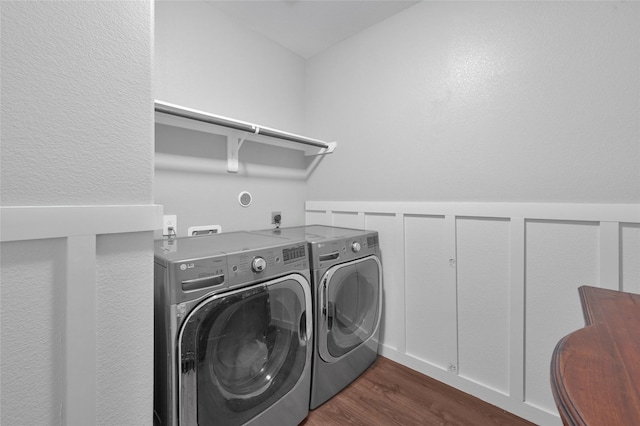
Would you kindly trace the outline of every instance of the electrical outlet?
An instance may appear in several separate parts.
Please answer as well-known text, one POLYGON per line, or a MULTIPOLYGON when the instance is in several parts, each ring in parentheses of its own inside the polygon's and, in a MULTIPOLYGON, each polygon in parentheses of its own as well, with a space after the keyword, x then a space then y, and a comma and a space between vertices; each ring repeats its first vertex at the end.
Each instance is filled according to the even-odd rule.
POLYGON ((163 218, 163 229, 162 227, 163 236, 176 236, 177 234, 177 215, 164 215, 163 218), (172 231, 169 231, 169 228, 172 228, 172 231))
POLYGON ((271 224, 276 224, 276 223, 280 224, 282 221, 282 216, 281 212, 277 211, 278 212, 272 212, 271 217, 271 224))

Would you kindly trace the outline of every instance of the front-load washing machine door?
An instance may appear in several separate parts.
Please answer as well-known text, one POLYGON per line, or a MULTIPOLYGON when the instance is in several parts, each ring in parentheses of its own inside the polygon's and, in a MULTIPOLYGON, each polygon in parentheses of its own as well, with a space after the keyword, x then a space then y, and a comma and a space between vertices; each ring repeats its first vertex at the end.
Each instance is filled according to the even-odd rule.
POLYGON ((296 386, 307 368, 310 348, 309 339, 312 326, 309 283, 301 275, 293 274, 283 278, 210 297, 193 309, 186 320, 179 335, 179 360, 181 371, 179 389, 179 409, 181 425, 235 425, 242 424, 252 419, 274 404, 296 386))
POLYGON ((322 359, 327 362, 335 362, 372 337, 377 329, 380 320, 382 281, 380 261, 375 255, 330 267, 320 280, 318 303, 319 320, 318 325, 318 350, 322 359))

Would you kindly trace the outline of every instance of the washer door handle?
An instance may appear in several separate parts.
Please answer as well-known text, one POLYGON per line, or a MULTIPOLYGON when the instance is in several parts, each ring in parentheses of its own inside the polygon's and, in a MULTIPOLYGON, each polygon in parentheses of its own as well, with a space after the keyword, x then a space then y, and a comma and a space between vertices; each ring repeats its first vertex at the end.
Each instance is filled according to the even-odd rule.
POLYGON ((339 259, 340 255, 340 252, 338 251, 334 252, 331 252, 333 253, 319 255, 319 261, 323 262, 324 261, 334 260, 339 259))
POLYGON ((334 303, 330 302, 327 302, 327 331, 331 330, 333 325, 335 314, 335 307, 334 303))
POLYGON ((321 301, 322 313, 325 317, 327 314, 327 281, 326 277, 323 281, 322 285, 323 285, 321 293, 321 301))
POLYGON ((299 324, 299 334, 300 338, 299 340, 304 343, 305 342, 309 340, 309 337, 307 333, 306 311, 303 311, 300 317, 299 324))

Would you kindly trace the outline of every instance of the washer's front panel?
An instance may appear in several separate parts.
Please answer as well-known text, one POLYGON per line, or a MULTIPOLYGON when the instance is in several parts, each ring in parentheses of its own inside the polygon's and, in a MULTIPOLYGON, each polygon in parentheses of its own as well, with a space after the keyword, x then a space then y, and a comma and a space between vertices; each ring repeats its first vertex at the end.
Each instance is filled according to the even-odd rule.
POLYGON ((287 394, 308 375, 311 346, 312 323, 309 284, 301 275, 293 274, 280 279, 213 296, 200 304, 189 314, 179 335, 180 367, 181 371, 180 400, 181 424, 221 425, 242 424, 251 420, 265 412, 287 394))

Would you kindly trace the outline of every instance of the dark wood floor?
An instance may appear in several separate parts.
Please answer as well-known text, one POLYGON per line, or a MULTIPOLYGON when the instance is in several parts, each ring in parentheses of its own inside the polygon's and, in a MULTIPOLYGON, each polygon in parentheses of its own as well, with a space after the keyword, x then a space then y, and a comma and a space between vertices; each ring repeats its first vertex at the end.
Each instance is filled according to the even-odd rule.
POLYGON ((365 426, 380 425, 458 425, 463 426, 503 425, 516 426, 533 424, 501 409, 439 382, 383 357, 379 358, 363 375, 337 395, 323 405, 312 411, 302 425, 306 426, 359 425, 365 426))

